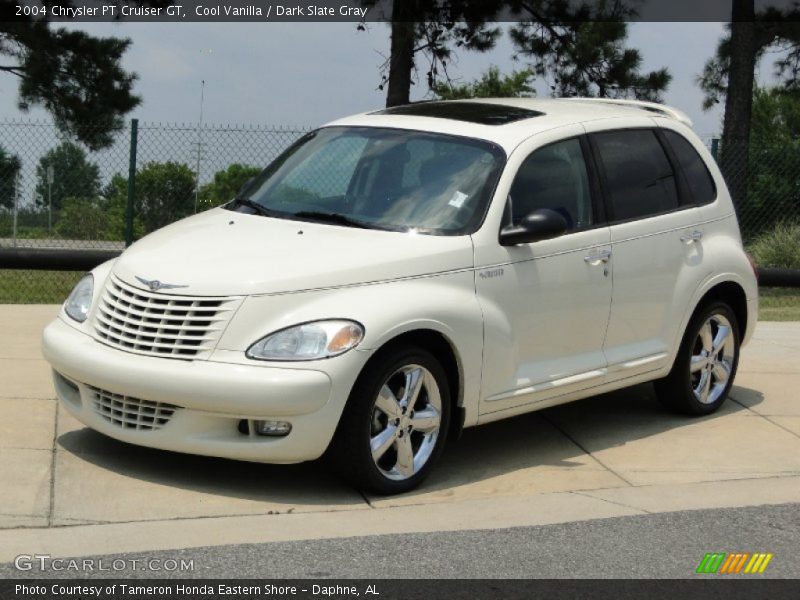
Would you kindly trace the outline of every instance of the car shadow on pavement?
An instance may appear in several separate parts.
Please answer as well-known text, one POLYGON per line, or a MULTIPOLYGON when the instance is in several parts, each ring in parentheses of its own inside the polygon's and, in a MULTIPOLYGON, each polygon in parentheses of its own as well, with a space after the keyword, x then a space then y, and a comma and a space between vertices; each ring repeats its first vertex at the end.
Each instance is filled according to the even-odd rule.
MULTIPOLYGON (((734 386, 732 398, 747 396, 747 407, 729 398, 718 412, 704 417, 693 417, 672 413, 657 402, 652 384, 642 384, 636 386, 465 430, 460 440, 448 447, 437 468, 423 488, 413 494, 449 493, 462 486, 469 497, 469 487, 482 483, 486 492, 530 493, 601 487, 609 480, 614 486, 625 481, 599 477, 591 471, 612 469, 615 463, 638 464, 647 469, 680 471, 701 466, 695 457, 707 452, 704 428, 713 427, 718 431, 720 420, 730 415, 748 414, 748 408, 763 401, 763 395, 756 390, 734 386), (596 458, 596 453, 603 456, 600 463, 596 458), (623 447, 637 441, 635 446, 623 447)), ((731 439, 732 447, 738 441, 731 439)))
MULTIPOLYGON (((339 507, 363 503, 363 498, 351 490, 318 461, 298 464, 278 465, 256 463, 178 453, 148 448, 121 442, 87 428, 63 433, 57 440, 58 445, 74 459, 109 472, 116 484, 133 488, 137 487, 134 480, 198 493, 194 496, 183 494, 184 500, 204 502, 204 494, 246 501, 244 505, 252 505, 253 501, 264 504, 265 512, 274 505, 275 512, 286 512, 289 507, 301 505, 339 507)), ((96 479, 96 469, 78 469, 72 471, 79 476, 96 479)), ((146 493, 138 486, 134 493, 146 493)))
MULTIPOLYGON (((597 474, 614 478, 592 455, 639 440, 647 440, 651 444, 671 444, 670 432, 680 431, 681 455, 691 452, 694 444, 699 454, 703 449, 703 423, 711 423, 736 413, 747 413, 748 408, 731 399, 715 414, 693 418, 670 413, 656 401, 652 385, 645 384, 465 430, 459 441, 450 444, 431 476, 420 489, 404 496, 411 502, 420 496, 447 498, 464 491, 477 490, 476 494, 560 491, 565 489, 549 487, 553 481, 569 472, 566 482, 558 484, 579 489, 586 486, 581 477, 597 474)), ((60 447, 75 458, 108 472, 118 482, 128 479, 204 494, 286 506, 345 506, 363 503, 363 498, 344 484, 323 460, 295 465, 270 465, 188 455, 140 447, 121 442, 84 428, 62 434, 57 441, 60 447)), ((759 391, 734 386, 732 397, 747 397, 748 407, 764 400, 759 391)), ((590 487, 603 487, 602 480, 593 479, 590 487)), ((130 480, 123 485, 136 485, 130 480)))

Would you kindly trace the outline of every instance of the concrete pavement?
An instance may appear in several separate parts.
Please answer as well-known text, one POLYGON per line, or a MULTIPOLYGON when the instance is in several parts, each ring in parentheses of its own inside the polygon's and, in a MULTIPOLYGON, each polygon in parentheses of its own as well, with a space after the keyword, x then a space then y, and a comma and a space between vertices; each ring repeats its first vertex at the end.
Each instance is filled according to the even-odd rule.
POLYGON ((645 385, 470 430, 448 450, 429 481, 417 492, 392 498, 366 498, 329 475, 320 463, 290 466, 259 465, 175 454, 125 445, 89 431, 56 406, 48 368, 39 351, 39 332, 58 310, 53 306, 0 306, 0 563, 22 553, 48 553, 54 556, 94 555, 228 544, 332 538, 389 533, 428 532, 529 526, 680 510, 800 502, 800 323, 760 323, 751 344, 744 350, 732 399, 715 415, 693 420, 668 414, 655 401, 651 386, 645 385))

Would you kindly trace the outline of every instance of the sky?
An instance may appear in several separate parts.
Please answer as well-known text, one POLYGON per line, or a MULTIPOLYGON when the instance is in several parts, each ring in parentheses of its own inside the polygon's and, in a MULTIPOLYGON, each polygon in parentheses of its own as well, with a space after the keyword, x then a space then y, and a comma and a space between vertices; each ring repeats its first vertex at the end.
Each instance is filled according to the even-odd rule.
MULTIPOLYGON (((381 23, 368 23, 366 32, 358 32, 354 23, 305 23, 86 23, 69 25, 100 36, 129 37, 133 43, 123 60, 124 68, 140 75, 134 90, 144 101, 130 116, 149 122, 178 123, 197 123, 200 115, 201 81, 205 81, 203 100, 203 121, 207 124, 253 124, 291 126, 315 126, 343 116, 383 106, 385 93, 378 90, 379 68, 389 50, 389 26, 381 23)), ((629 45, 642 51, 644 71, 667 66, 674 77, 665 97, 666 102, 685 111, 694 122, 696 131, 705 138, 721 131, 721 106, 704 113, 702 109, 702 93, 695 83, 705 61, 713 54, 724 28, 720 23, 636 23, 629 26, 629 45)), ((503 35, 495 49, 484 54, 461 52, 450 68, 453 79, 470 82, 494 64, 503 72, 525 68, 525 62, 512 60, 513 50, 508 35, 503 35)), ((0 74, 0 118, 47 118, 44 110, 34 109, 25 115, 16 108, 16 81, 13 76, 0 74)), ((423 82, 413 88, 413 99, 422 99, 426 90, 423 82)), ((540 97, 549 92, 543 81, 536 84, 540 97)))

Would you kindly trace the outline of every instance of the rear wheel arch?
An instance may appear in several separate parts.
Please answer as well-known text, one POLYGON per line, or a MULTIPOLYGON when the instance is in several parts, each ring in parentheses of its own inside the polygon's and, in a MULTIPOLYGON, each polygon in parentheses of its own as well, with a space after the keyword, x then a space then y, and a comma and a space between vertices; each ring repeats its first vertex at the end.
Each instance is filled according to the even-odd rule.
POLYGON ((667 376, 654 382, 657 397, 662 404, 677 412, 689 415, 707 415, 717 410, 724 402, 733 384, 737 369, 740 345, 739 329, 736 325, 737 318, 728 300, 709 297, 709 302, 699 304, 685 330, 670 371, 667 376))
POLYGON ((673 354, 669 367, 671 371, 677 358, 679 348, 689 327, 696 316, 708 306, 715 302, 724 302, 730 306, 736 318, 740 338, 744 340, 749 320, 746 294, 742 285, 732 280, 726 280, 715 283, 704 292, 684 315, 683 321, 675 331, 672 350, 673 354))
POLYGON ((721 301, 729 305, 733 311, 737 321, 740 336, 743 337, 748 325, 748 312, 746 294, 742 286, 733 281, 724 281, 715 285, 706 292, 700 299, 695 307, 689 320, 690 321, 696 313, 713 302, 721 301))

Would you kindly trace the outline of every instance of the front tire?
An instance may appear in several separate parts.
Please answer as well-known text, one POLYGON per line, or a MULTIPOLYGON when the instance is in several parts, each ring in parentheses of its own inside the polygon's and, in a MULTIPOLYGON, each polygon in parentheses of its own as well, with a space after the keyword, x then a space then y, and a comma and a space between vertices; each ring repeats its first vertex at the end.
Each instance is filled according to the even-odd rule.
POLYGON ((448 382, 444 369, 436 358, 426 350, 411 346, 405 346, 383 352, 370 361, 354 386, 342 417, 333 448, 333 457, 338 470, 358 488, 380 494, 394 494, 408 491, 418 486, 428 474, 443 450, 450 422, 451 404, 448 382))
POLYGON ((724 402, 732 386, 738 365, 740 346, 739 324, 732 309, 725 302, 713 302, 697 311, 687 328, 672 369, 667 377, 655 383, 656 395, 661 403, 674 411, 690 415, 705 415, 716 411, 724 402))

